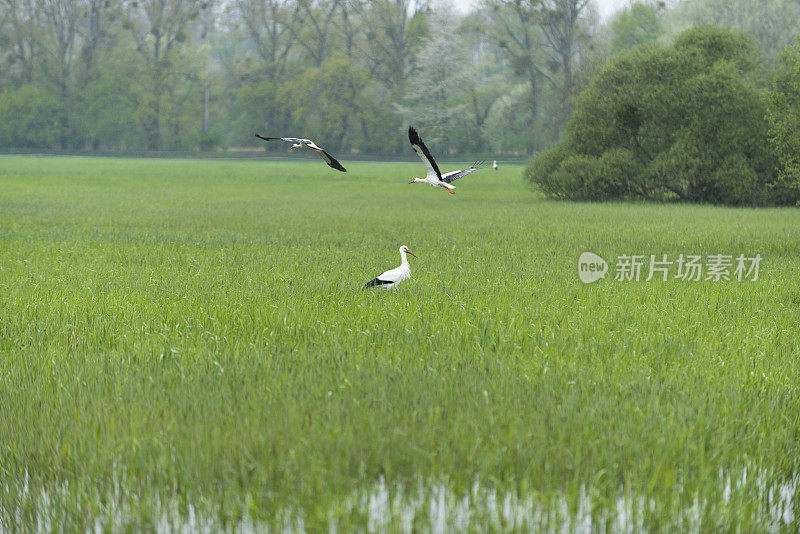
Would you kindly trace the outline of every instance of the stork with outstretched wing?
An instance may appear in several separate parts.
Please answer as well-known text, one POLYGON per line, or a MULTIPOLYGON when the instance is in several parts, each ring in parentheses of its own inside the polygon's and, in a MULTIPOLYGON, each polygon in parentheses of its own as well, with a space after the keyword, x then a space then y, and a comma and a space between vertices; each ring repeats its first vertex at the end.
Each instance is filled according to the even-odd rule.
POLYGON ((255 136, 260 139, 267 141, 283 141, 293 143, 289 150, 291 151, 295 148, 309 148, 316 151, 329 166, 342 172, 346 172, 346 169, 341 164, 341 163, 309 139, 286 137, 265 137, 256 133, 255 136))
POLYGON ((452 182, 479 169, 478 163, 469 168, 450 172, 442 175, 436 162, 414 128, 410 126, 408 131, 410 144, 425 165, 427 173, 425 178, 414 178, 408 183, 427 183, 432 186, 445 188, 449 193, 454 194, 455 187, 452 182))

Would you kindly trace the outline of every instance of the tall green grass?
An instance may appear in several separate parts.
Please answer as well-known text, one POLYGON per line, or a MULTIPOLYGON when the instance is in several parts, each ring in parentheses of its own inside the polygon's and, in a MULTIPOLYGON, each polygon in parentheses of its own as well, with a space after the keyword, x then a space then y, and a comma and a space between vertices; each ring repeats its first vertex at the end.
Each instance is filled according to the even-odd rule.
POLYGON ((680 205, 570 204, 545 201, 524 188, 520 167, 481 170, 457 182, 456 196, 407 180, 423 171, 418 164, 350 163, 345 175, 314 161, 297 163, 59 158, 2 158, 0 162, 0 531, 61 525, 70 530, 116 525, 121 528, 211 525, 215 528, 372 529, 600 528, 655 529, 791 529, 800 527, 800 288, 800 213, 793 209, 731 209, 680 205), (577 279, 577 257, 588 249, 611 261, 619 254, 762 254, 762 271, 757 282, 601 282, 586 286, 577 279), (411 279, 392 292, 361 290, 363 283, 398 263, 402 243, 414 250, 411 279))

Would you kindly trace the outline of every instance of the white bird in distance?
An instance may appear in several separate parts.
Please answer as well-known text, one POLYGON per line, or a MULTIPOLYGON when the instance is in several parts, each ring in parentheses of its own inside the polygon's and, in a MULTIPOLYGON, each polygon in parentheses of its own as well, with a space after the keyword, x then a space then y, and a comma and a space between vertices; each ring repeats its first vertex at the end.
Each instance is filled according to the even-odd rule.
POLYGON ((407 254, 411 254, 412 256, 417 257, 404 245, 399 248, 401 259, 401 265, 394 269, 386 271, 367 283, 364 287, 379 287, 385 289, 390 289, 394 288, 401 282, 411 277, 409 264, 407 258, 407 254))
POLYGON ((338 161, 324 150, 318 146, 312 141, 308 139, 288 137, 265 137, 256 133, 255 136, 260 139, 267 141, 282 141, 294 143, 290 149, 290 151, 296 148, 309 148, 316 151, 329 166, 342 172, 346 172, 346 170, 339 161, 338 161))
POLYGON ((432 186, 445 188, 450 194, 455 194, 452 182, 479 169, 478 162, 469 168, 450 172, 442 175, 436 162, 431 155, 428 149, 419 136, 417 132, 413 127, 409 127, 408 133, 410 142, 414 150, 423 162, 426 168, 427 173, 425 178, 414 178, 408 183, 427 183, 432 186))

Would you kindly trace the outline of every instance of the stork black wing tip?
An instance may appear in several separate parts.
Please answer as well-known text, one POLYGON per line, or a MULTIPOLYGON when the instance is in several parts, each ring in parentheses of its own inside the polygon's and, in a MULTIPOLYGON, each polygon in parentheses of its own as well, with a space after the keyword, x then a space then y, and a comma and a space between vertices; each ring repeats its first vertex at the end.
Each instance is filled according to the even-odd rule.
POLYGON ((337 161, 333 160, 331 164, 328 165, 333 168, 342 172, 347 172, 345 168, 337 161))
POLYGON ((363 288, 366 289, 366 288, 380 286, 389 284, 393 283, 391 281, 381 280, 381 279, 377 277, 375 278, 364 285, 363 288))
POLYGON ((342 172, 347 172, 345 168, 341 164, 340 162, 330 155, 330 154, 323 150, 322 152, 328 161, 326 161, 329 167, 333 168, 342 172))
POLYGON ((409 139, 412 144, 417 144, 420 142, 420 138, 418 132, 412 127, 414 126, 409 126, 408 135, 409 135, 409 139))

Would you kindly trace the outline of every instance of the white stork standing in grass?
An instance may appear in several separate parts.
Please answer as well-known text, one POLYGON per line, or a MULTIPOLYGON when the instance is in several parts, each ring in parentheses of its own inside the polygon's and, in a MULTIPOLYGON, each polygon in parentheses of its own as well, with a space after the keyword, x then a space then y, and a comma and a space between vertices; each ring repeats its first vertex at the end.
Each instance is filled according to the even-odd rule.
POLYGON ((455 194, 452 182, 479 169, 477 164, 469 168, 450 172, 442 175, 437 164, 416 131, 413 127, 409 127, 409 139, 413 149, 424 163, 427 173, 425 178, 414 178, 408 183, 427 183, 435 187, 442 187, 450 193, 455 194))
POLYGON ((404 245, 399 248, 401 259, 401 265, 394 269, 386 271, 367 283, 364 287, 380 287, 384 289, 390 289, 394 288, 401 282, 411 277, 409 265, 406 254, 410 254, 415 257, 417 257, 404 245))
POLYGON ((320 154, 324 161, 331 167, 342 172, 346 172, 346 170, 338 161, 312 141, 308 139, 285 137, 265 137, 256 133, 255 136, 260 139, 267 141, 275 141, 279 140, 293 143, 292 147, 288 150, 292 151, 295 148, 310 148, 320 154))

